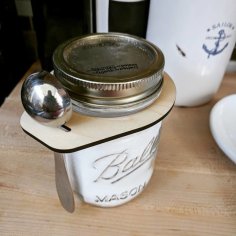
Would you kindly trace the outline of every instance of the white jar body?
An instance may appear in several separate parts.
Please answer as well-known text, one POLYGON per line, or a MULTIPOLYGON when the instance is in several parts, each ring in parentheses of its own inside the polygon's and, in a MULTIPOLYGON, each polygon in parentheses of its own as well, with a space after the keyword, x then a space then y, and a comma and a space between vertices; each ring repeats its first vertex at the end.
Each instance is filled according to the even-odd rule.
POLYGON ((123 204, 131 200, 140 194, 147 185, 152 175, 154 168, 154 162, 157 154, 161 125, 161 121, 143 130, 121 137, 75 152, 65 154, 65 161, 72 187, 75 193, 76 193, 87 203, 103 207, 111 207, 123 204))

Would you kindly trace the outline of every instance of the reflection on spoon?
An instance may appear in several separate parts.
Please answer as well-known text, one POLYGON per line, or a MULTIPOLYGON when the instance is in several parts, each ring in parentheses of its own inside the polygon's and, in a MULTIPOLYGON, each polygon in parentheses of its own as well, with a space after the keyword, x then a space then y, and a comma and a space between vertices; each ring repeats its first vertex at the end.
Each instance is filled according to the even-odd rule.
POLYGON ((42 72, 31 74, 24 82, 22 87, 21 94, 22 103, 25 109, 30 116, 41 123, 45 125, 56 127, 63 125, 71 118, 72 112, 72 107, 71 100, 68 94, 54 76, 47 72, 42 70, 42 72))

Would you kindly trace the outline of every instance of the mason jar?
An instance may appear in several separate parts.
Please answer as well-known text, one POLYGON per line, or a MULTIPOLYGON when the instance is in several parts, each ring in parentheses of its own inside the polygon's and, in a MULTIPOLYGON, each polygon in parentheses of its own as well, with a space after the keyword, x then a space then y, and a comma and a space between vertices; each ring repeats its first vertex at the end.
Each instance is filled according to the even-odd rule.
POLYGON ((58 46, 53 54, 54 74, 71 96, 74 111, 71 119, 65 124, 71 129, 67 133, 59 129, 42 126, 37 132, 30 128, 29 122, 34 122, 25 114, 25 120, 22 124, 25 130, 52 150, 63 155, 72 188, 79 198, 85 202, 94 205, 104 207, 111 207, 123 204, 138 196, 147 186, 153 173, 163 119, 170 113, 175 101, 175 86, 171 78, 164 71, 164 56, 160 49, 144 39, 131 35, 119 33, 97 33, 74 38, 58 46))

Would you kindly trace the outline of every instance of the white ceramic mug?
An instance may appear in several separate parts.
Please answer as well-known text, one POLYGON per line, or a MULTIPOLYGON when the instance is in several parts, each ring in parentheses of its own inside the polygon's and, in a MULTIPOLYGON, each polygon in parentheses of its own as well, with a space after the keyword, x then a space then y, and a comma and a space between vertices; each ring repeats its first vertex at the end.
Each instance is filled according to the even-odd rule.
POLYGON ((214 96, 220 85, 235 44, 236 38, 236 0, 200 0, 196 1, 184 0, 151 0, 150 5, 147 33, 147 39, 157 45, 164 53, 166 62, 165 69, 174 80, 177 90, 177 96, 175 105, 180 106, 194 106, 203 104, 209 101, 214 96))

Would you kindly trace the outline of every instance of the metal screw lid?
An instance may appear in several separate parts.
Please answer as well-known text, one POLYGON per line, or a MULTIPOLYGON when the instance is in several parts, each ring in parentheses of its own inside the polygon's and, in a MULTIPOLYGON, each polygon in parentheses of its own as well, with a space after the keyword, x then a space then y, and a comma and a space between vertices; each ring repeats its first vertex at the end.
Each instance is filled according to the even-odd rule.
POLYGON ((70 40, 58 46, 54 52, 53 57, 54 71, 55 75, 65 87, 71 96, 74 105, 86 108, 105 113, 112 113, 116 110, 115 116, 124 111, 122 110, 131 110, 135 111, 139 107, 145 107, 145 104, 157 97, 161 89, 164 63, 164 57, 162 52, 154 45, 144 39, 131 35, 119 33, 100 33, 98 34, 92 34, 79 37, 70 40))

